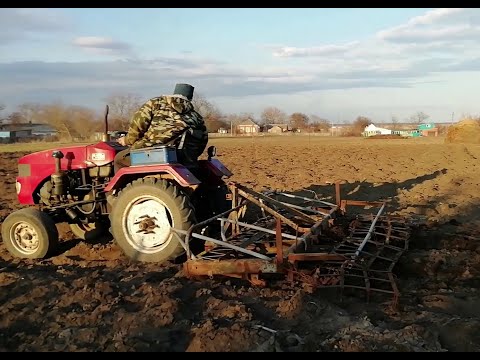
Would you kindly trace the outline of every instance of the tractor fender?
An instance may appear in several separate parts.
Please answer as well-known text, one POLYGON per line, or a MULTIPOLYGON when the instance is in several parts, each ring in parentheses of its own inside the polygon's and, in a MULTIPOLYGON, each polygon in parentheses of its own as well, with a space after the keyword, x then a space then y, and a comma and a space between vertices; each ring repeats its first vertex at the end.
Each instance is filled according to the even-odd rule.
POLYGON ((198 185, 201 183, 185 166, 178 164, 164 164, 158 165, 148 165, 130 166, 122 168, 115 174, 104 190, 104 191, 108 192, 121 186, 125 183, 125 179, 130 179, 133 174, 135 177, 152 174, 168 174, 172 176, 181 187, 188 187, 194 185, 198 185))
POLYGON ((211 159, 207 160, 200 160, 199 162, 217 177, 225 177, 230 178, 233 174, 222 162, 217 159, 211 159))

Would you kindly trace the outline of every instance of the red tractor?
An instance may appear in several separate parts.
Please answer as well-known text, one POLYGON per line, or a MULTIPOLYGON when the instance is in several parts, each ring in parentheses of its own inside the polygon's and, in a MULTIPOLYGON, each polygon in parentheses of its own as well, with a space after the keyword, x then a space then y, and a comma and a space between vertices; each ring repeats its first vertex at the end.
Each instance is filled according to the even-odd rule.
POLYGON ((2 238, 8 251, 15 257, 37 259, 52 254, 59 236, 55 223, 67 222, 75 235, 82 239, 94 239, 110 230, 117 244, 129 258, 146 262, 161 262, 177 258, 185 251, 181 242, 174 238, 171 228, 187 230, 194 224, 230 208, 229 191, 222 178, 231 176, 230 171, 215 157, 215 147, 208 147, 208 159, 199 161, 194 166, 186 166, 178 162, 176 148, 164 146, 131 151, 131 165, 114 173, 113 162, 115 155, 125 148, 115 141, 110 141, 108 133, 108 105, 105 116, 105 132, 102 142, 85 146, 72 146, 33 153, 19 159, 16 186, 19 203, 26 205, 36 205, 21 209, 9 215, 2 224, 2 238))
POLYGON ((2 236, 7 249, 18 258, 42 258, 52 252, 58 240, 56 223, 67 222, 78 238, 95 239, 109 229, 118 245, 128 257, 139 261, 160 263, 186 254, 183 270, 186 277, 225 276, 247 280, 256 285, 265 285, 266 281, 282 276, 289 281, 302 281, 308 286, 365 289, 368 298, 372 292, 393 294, 395 303, 399 295, 393 268, 408 246, 412 226, 416 221, 387 213, 387 201, 375 202, 342 198, 340 183, 335 183, 335 203, 304 195, 269 190, 258 192, 234 182, 224 183, 233 174, 215 157, 215 147, 208 147, 208 158, 191 165, 181 164, 177 157, 179 149, 163 146, 131 151, 131 166, 114 173, 113 162, 115 155, 125 148, 108 137, 107 106, 104 141, 86 146, 75 146, 38 152, 19 158, 16 188, 20 204, 38 206, 24 208, 9 215, 2 224, 2 236), (346 209, 357 208, 357 214, 352 218, 346 209), (364 213, 371 208, 379 208, 375 213, 364 213))

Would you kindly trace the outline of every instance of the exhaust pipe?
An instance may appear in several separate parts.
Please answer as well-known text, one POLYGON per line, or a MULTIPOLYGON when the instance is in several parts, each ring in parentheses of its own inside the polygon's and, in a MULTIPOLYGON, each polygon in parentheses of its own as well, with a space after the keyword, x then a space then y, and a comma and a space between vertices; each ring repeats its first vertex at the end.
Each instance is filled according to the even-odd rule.
POLYGON ((102 137, 102 141, 106 142, 110 141, 110 136, 108 133, 108 119, 109 107, 110 106, 106 105, 104 119, 104 133, 102 137))
POLYGON ((64 184, 65 183, 64 178, 65 173, 61 169, 61 159, 65 157, 61 150, 56 150, 52 152, 52 156, 55 160, 55 172, 51 176, 51 181, 53 185, 52 192, 53 195, 62 195, 65 193, 64 184))

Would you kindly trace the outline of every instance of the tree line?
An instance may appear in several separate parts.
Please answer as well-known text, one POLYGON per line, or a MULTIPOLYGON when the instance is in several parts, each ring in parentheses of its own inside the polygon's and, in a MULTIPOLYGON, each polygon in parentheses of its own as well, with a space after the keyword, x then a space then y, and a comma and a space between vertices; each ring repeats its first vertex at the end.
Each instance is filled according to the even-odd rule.
MULTIPOLYGON (((60 102, 54 102, 49 104, 25 103, 17 106, 16 110, 6 116, 2 116, 5 109, 4 105, 0 104, 0 120, 4 123, 18 124, 23 123, 43 123, 52 126, 58 133, 61 138, 71 140, 75 138, 88 138, 92 133, 104 131, 103 114, 84 106, 67 105, 60 102)), ((259 119, 255 119, 252 113, 225 114, 213 103, 200 93, 196 93, 192 101, 196 110, 204 117, 208 132, 216 132, 223 127, 228 131, 235 129, 238 124, 248 119, 255 121, 259 125, 265 127, 276 125, 288 126, 292 131, 327 132, 331 130, 332 122, 314 114, 308 115, 301 112, 296 112, 289 114, 277 107, 271 106, 265 108, 262 112, 259 119)), ((131 118, 144 101, 139 95, 131 93, 112 94, 104 99, 109 108, 109 130, 127 130, 131 118)), ((352 135, 360 135, 365 127, 373 122, 369 117, 359 116, 349 124, 352 135)), ((410 117, 409 122, 420 124, 430 117, 422 112, 418 112, 410 117)), ((397 117, 392 116, 391 123, 394 129, 399 122, 397 117)))

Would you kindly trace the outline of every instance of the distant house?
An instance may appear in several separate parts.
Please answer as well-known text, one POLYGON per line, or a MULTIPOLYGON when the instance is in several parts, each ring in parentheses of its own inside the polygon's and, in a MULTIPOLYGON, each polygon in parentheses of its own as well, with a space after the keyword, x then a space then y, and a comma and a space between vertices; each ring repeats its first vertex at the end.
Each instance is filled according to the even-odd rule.
POLYGON ((291 130, 290 126, 287 124, 269 124, 265 126, 266 131, 270 133, 281 133, 286 132, 291 130))
POLYGON ((41 123, 33 123, 28 123, 4 124, 0 126, 0 130, 11 131, 29 131, 32 136, 54 136, 58 134, 57 130, 50 125, 41 123))
POLYGON ((54 128, 47 124, 31 123, 19 123, 17 124, 4 124, 0 125, 0 137, 2 142, 13 142, 30 140, 36 138, 43 138, 52 136, 56 136, 58 133, 54 128))
POLYGON ((438 136, 438 128, 433 124, 421 124, 414 128, 390 130, 390 129, 376 127, 373 123, 364 128, 365 129, 362 135, 366 137, 378 135, 399 135, 405 137, 411 137, 434 136, 438 136))
POLYGON ((260 131, 260 126, 253 121, 253 120, 249 118, 243 121, 237 125, 237 130, 239 134, 252 134, 259 133, 260 131))
POLYGON ((427 124, 422 124, 418 125, 418 130, 421 132, 422 136, 438 136, 439 130, 437 126, 433 123, 425 123, 427 124))
POLYGON ((405 130, 405 129, 403 130, 392 130, 392 134, 397 135, 399 135, 405 137, 418 137, 422 136, 421 132, 419 130, 415 129, 409 129, 405 130))
POLYGON ((363 132, 362 135, 366 137, 378 135, 390 135, 392 134, 392 130, 384 128, 377 127, 373 124, 369 124, 369 125, 365 127, 363 132))
POLYGON ((26 128, 31 127, 32 135, 34 136, 45 137, 54 136, 58 135, 58 133, 56 129, 55 129, 51 126, 47 124, 31 124, 26 128))
POLYGON ((221 134, 227 134, 228 132, 228 130, 224 128, 219 128, 217 132, 221 134))
POLYGON ((8 130, 6 131, 0 131, 0 143, 11 143, 15 142, 24 141, 30 139, 32 136, 31 130, 8 130))

